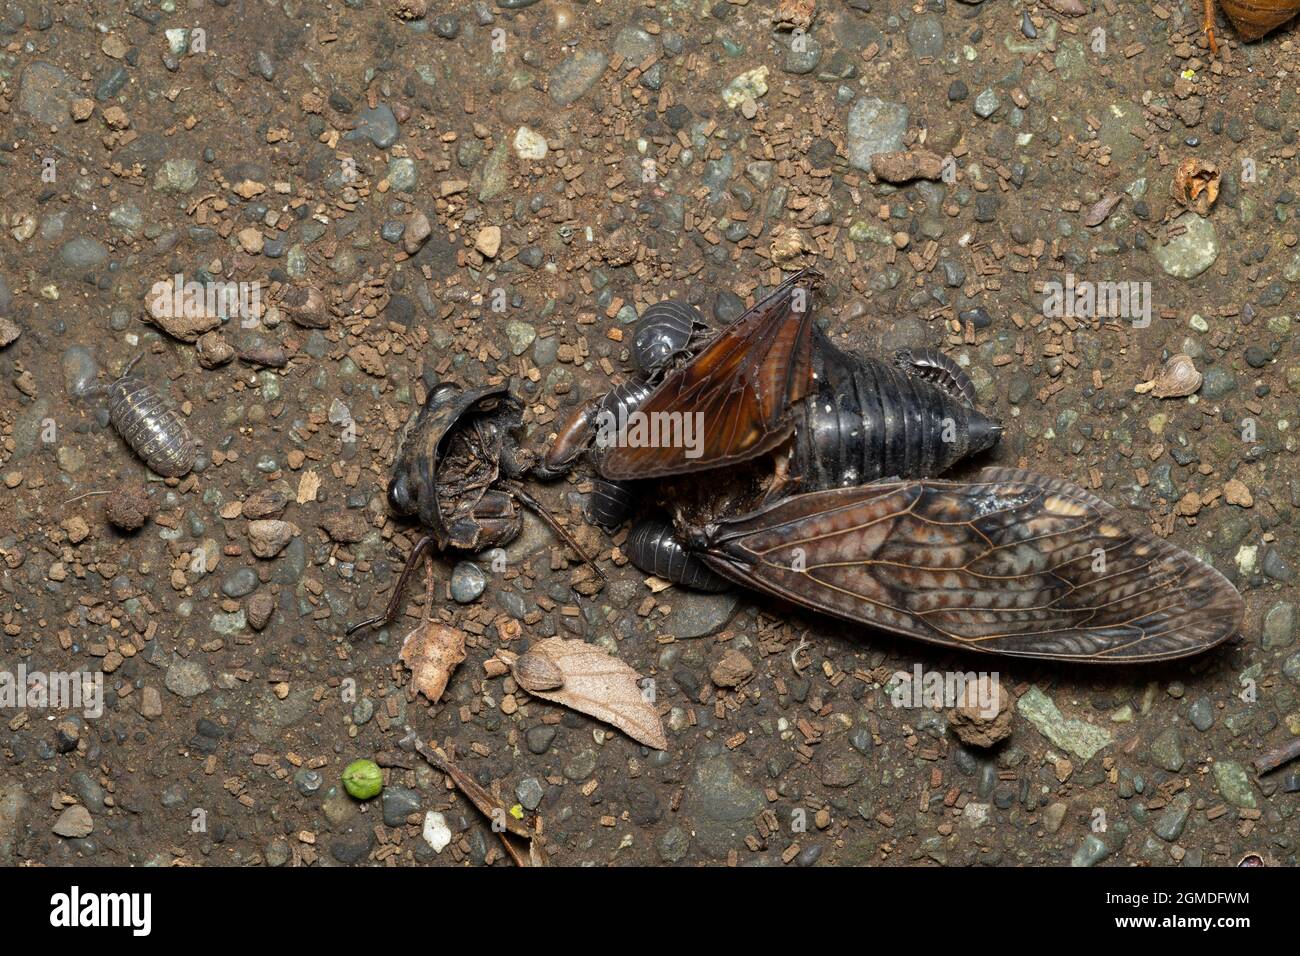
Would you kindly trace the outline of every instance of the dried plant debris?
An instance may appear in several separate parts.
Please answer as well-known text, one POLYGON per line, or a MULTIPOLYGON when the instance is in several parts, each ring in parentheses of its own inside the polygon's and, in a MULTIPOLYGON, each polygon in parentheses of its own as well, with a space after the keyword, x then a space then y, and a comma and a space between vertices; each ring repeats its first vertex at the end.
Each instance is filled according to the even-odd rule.
POLYGON ((1124 197, 1125 193, 1114 193, 1106 195, 1090 208, 1084 220, 1085 226, 1092 227, 1098 226, 1105 222, 1120 203, 1124 197))
POLYGON ((816 14, 816 0, 779 0, 771 18, 772 26, 778 30, 806 30, 811 26, 816 14))
POLYGON ((400 653, 400 659, 411 672, 414 690, 423 695, 431 703, 439 703, 453 673, 466 656, 466 636, 463 631, 429 617, 433 583, 431 566, 426 567, 426 600, 423 620, 405 637, 400 653))
POLYGON ((938 180, 942 177, 944 169, 944 158, 928 150, 879 152, 872 156, 872 171, 880 179, 890 183, 902 183, 915 179, 938 180))
POLYGON ((1171 195, 1176 202, 1200 215, 1206 216, 1218 197, 1221 173, 1215 164, 1194 157, 1182 160, 1176 170, 1171 185, 1171 195))
POLYGON ((21 334, 21 329, 17 324, 10 320, 5 318, 0 318, 0 348, 7 346, 17 340, 21 334))
POLYGON ((600 648, 580 641, 550 638, 535 645, 513 663, 512 673, 519 685, 533 695, 568 707, 615 726, 639 742, 659 750, 667 750, 667 739, 658 713, 643 678, 627 665, 600 648))
POLYGON ((1013 728, 1012 700, 1000 682, 977 681, 966 681, 961 686, 955 707, 949 709, 946 714, 949 725, 960 740, 969 746, 990 747, 1010 736, 1013 728))
POLYGON ((480 784, 453 762, 443 750, 417 741, 416 750, 433 766, 447 775, 452 782, 489 821, 515 863, 521 866, 546 866, 547 861, 543 847, 540 818, 534 816, 530 823, 510 812, 515 808, 507 808, 504 801, 480 784), (527 841, 527 853, 521 852, 508 837, 513 836, 527 841))
POLYGON ((1150 393, 1158 399, 1184 397, 1194 394, 1201 386, 1204 377, 1196 368, 1190 356, 1181 353, 1171 357, 1160 371, 1155 378, 1134 387, 1134 391, 1140 394, 1150 393))

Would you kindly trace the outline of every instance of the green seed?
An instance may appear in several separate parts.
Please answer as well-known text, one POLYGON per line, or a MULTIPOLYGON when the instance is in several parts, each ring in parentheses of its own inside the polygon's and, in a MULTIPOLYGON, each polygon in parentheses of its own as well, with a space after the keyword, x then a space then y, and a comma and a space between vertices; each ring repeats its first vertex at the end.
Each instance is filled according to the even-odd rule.
POLYGON ((342 780, 348 793, 356 799, 367 800, 376 796, 381 792, 383 785, 382 771, 374 761, 367 759, 358 759, 349 764, 343 773, 342 780))

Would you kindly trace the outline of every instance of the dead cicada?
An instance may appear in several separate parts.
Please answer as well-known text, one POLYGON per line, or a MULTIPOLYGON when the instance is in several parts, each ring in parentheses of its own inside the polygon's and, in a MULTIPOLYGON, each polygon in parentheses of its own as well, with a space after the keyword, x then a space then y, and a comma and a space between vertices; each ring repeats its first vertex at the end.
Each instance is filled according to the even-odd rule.
POLYGON ((698 588, 737 583, 826 614, 942 645, 1023 657, 1124 663, 1175 658, 1209 649, 1237 632, 1245 609, 1239 593, 1218 571, 1168 542, 1129 525, 1115 508, 1068 481, 1012 469, 988 468, 971 481, 934 480, 961 460, 996 445, 1002 426, 972 406, 973 388, 961 367, 937 352, 914 350, 896 357, 895 366, 839 350, 814 323, 806 299, 811 276, 800 272, 712 338, 684 337, 672 362, 659 355, 654 374, 575 414, 535 473, 548 476, 565 472, 585 449, 591 448, 601 505, 590 517, 622 519, 615 506, 648 499, 669 513, 634 526, 628 540, 628 556, 643 570, 698 588))
POLYGON ((522 426, 522 406, 505 384, 466 389, 445 382, 436 387, 400 431, 387 496, 390 510, 397 515, 417 520, 426 532, 412 549, 384 614, 350 627, 348 633, 392 620, 397 615, 408 578, 430 548, 473 552, 505 545, 518 536, 523 525, 519 504, 535 511, 581 555, 581 550, 538 502, 510 480, 524 476, 532 462, 532 455, 518 446, 514 435, 522 426))

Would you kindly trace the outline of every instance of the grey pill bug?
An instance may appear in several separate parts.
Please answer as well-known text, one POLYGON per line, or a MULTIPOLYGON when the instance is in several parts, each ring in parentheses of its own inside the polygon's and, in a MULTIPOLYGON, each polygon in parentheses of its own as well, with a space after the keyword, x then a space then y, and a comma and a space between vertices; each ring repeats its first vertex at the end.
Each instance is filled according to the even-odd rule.
POLYGON ((686 302, 669 299, 650 305, 638 320, 633 331, 631 350, 633 361, 644 378, 652 379, 665 370, 687 349, 693 338, 708 327, 698 309, 686 302))
POLYGON ((164 477, 181 477, 192 469, 197 453, 197 445, 182 417, 170 407, 154 387, 140 378, 129 373, 141 356, 137 355, 127 366, 119 378, 107 386, 106 392, 111 423, 126 442, 151 470, 164 477))

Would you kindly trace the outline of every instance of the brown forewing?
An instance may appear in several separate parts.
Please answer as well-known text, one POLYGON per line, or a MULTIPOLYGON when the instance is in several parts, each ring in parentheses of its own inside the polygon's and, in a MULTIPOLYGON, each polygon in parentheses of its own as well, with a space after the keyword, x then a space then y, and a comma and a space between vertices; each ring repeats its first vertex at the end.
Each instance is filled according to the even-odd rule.
POLYGON ((1104 662, 1129 662, 1176 658, 1206 650, 1233 635, 1240 625, 1245 607, 1238 592, 1218 571, 1168 542, 1126 526, 1116 509, 1071 483, 1011 469, 985 469, 975 482, 897 481, 797 495, 745 517, 720 522, 703 554, 713 568, 739 582, 822 612, 943 645, 1012 656, 1104 662))
POLYGON ((704 435, 699 453, 688 457, 686 448, 631 444, 622 438, 608 450, 601 464, 601 473, 610 480, 656 478, 714 468, 751 459, 780 445, 791 433, 790 406, 806 395, 811 382, 812 323, 808 273, 801 272, 789 279, 724 330, 686 366, 670 375, 639 408, 649 416, 668 414, 699 415, 704 435), (795 297, 801 282, 806 284, 802 304, 795 297))

